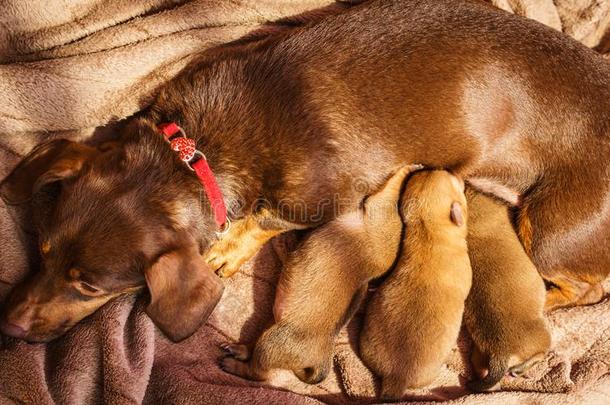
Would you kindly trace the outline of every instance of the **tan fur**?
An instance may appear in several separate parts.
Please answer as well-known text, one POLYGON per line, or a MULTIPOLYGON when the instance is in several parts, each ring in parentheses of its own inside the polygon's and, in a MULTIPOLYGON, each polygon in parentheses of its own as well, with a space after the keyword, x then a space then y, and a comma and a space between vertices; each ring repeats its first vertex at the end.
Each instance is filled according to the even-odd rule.
POLYGON ((415 174, 409 181, 403 197, 402 207, 406 230, 406 236, 403 242, 403 251, 395 269, 375 294, 368 305, 360 341, 360 352, 364 363, 382 379, 381 396, 386 399, 396 399, 402 396, 406 388, 425 386, 434 379, 451 348, 455 344, 460 328, 465 300, 471 285, 471 272, 466 243, 466 202, 463 192, 463 185, 457 182, 455 177, 444 171, 432 171, 415 174), (454 202, 459 202, 463 211, 463 225, 458 226, 452 222, 450 210, 454 202))
POLYGON ((222 366, 226 371, 251 379, 262 380, 266 378, 268 371, 274 368, 291 369, 302 381, 315 384, 325 378, 330 368, 334 340, 339 330, 349 319, 364 295, 368 281, 385 273, 392 265, 398 253, 402 223, 397 208, 404 178, 413 167, 407 165, 390 178, 380 191, 366 198, 360 211, 342 215, 330 223, 313 231, 294 254, 289 259, 278 284, 274 309, 277 323, 267 330, 258 340, 250 358, 250 354, 244 345, 229 345, 224 348, 235 358, 228 357, 223 360, 222 366), (248 359, 248 363, 240 362, 248 359))
POLYGON ((543 317, 543 308, 545 297, 545 289, 543 281, 521 244, 513 228, 507 207, 490 198, 468 189, 467 194, 470 211, 470 218, 468 239, 471 263, 473 268, 473 285, 466 304, 465 315, 465 323, 472 337, 475 347, 472 359, 474 369, 480 380, 470 383, 470 388, 479 391, 491 388, 508 372, 519 375, 545 355, 550 346, 551 339, 547 325, 543 317))
MULTIPOLYGON (((84 272, 112 293, 143 282, 142 272, 186 236, 196 238, 201 252, 208 252, 218 230, 198 180, 159 135, 158 124, 176 121, 204 152, 225 196, 231 219, 249 215, 236 207, 256 208, 263 200, 278 218, 296 218, 301 227, 316 227, 334 220, 339 213, 331 202, 339 201, 352 212, 369 190, 376 190, 395 168, 409 162, 421 162, 430 168, 446 168, 467 179, 476 178, 519 195, 532 228, 531 258, 544 278, 556 284, 566 306, 600 297, 598 284, 608 276, 610 267, 610 186, 608 182, 610 141, 607 118, 610 107, 610 66, 592 51, 539 24, 500 12, 484 2, 465 0, 374 0, 271 36, 256 36, 199 55, 179 74, 159 90, 157 98, 148 109, 117 128, 119 144, 100 153, 73 144, 48 142, 60 155, 69 149, 78 158, 65 170, 48 171, 51 158, 19 167, 0 185, 0 193, 6 202, 23 202, 18 196, 40 201, 37 184, 52 186, 41 207, 54 206, 54 215, 34 215, 47 220, 38 232, 53 239, 52 257, 44 260, 45 275, 36 281, 42 285, 65 279, 66 270, 57 256, 79 257, 84 272), (176 224, 172 201, 179 201, 188 211, 178 213, 191 221, 176 224), (570 119, 558 119, 571 111, 570 119)), ((21 301, 9 299, 0 316, 29 327, 36 323, 12 317, 21 301)), ((55 336, 28 331, 17 334, 7 333, 28 340, 32 335, 49 340, 55 336)), ((70 117, 60 120, 63 129, 78 112, 69 107, 70 117)), ((45 155, 39 148, 33 157, 45 155)), ((195 292, 179 290, 185 296, 195 292)), ((63 100, 61 93, 51 99, 63 100)))
POLYGON ((214 269, 216 269, 216 273, 223 278, 230 277, 264 245, 268 240, 281 233, 286 231, 286 229, 263 229, 260 222, 271 216, 265 210, 263 212, 255 215, 251 215, 239 220, 233 222, 225 234, 212 247, 206 255, 206 259, 209 265, 214 269))

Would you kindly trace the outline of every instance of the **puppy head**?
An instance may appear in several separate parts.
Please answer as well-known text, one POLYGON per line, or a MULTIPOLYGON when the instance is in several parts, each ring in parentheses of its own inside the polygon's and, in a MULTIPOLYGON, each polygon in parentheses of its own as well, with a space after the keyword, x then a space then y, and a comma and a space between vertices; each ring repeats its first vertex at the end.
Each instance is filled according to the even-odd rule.
POLYGON ((403 215, 407 224, 414 220, 427 222, 438 226, 456 228, 465 233, 467 216, 467 206, 464 191, 464 184, 462 180, 446 171, 440 170, 418 172, 409 178, 402 202, 403 215))
POLYGON ((197 180, 183 174, 189 172, 173 154, 161 138, 148 135, 149 141, 129 142, 102 152, 90 147, 63 140, 50 141, 33 150, 0 186, 0 193, 7 203, 18 203, 30 200, 35 214, 42 260, 39 270, 11 292, 0 316, 0 328, 5 334, 31 341, 47 341, 61 335, 80 320, 114 297, 148 287, 152 299, 146 311, 171 340, 181 340, 193 333, 207 317, 222 295, 223 286, 199 254, 212 243, 204 235, 214 235, 215 226, 211 215, 202 215, 197 180))

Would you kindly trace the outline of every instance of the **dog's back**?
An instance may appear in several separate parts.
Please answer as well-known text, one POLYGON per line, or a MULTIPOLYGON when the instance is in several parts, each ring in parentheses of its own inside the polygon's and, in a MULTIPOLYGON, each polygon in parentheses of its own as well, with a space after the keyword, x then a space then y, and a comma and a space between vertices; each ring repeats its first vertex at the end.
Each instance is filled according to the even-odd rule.
POLYGON ((401 397, 406 388, 426 385, 436 376, 444 359, 455 342, 460 328, 464 303, 471 284, 471 275, 466 243, 466 203, 463 192, 463 186, 454 176, 442 171, 416 173, 409 181, 402 202, 403 219, 406 225, 406 234, 403 244, 403 252, 395 268, 372 298, 368 306, 360 342, 360 351, 364 361, 382 380, 382 396, 388 399, 401 397))

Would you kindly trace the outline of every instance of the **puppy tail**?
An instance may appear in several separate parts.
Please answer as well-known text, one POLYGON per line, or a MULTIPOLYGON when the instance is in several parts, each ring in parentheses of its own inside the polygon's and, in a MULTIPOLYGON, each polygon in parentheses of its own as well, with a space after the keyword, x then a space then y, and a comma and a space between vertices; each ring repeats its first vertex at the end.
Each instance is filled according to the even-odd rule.
POLYGON ((502 358, 492 357, 489 362, 489 366, 488 373, 484 378, 476 380, 469 381, 466 387, 472 391, 479 392, 487 391, 497 385, 507 372, 509 368, 507 359, 502 358))

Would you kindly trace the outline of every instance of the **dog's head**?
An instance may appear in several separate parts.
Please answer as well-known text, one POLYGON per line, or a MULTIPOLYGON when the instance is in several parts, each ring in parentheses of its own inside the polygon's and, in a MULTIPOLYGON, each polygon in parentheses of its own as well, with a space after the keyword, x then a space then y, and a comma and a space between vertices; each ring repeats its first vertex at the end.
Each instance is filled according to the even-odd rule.
POLYGON ((0 328, 5 334, 31 341, 48 341, 61 335, 79 321, 116 296, 148 287, 152 299, 146 310, 154 322, 170 339, 177 341, 188 337, 204 322, 221 297, 223 286, 200 255, 213 242, 205 237, 214 234, 212 215, 204 215, 197 181, 175 156, 160 137, 148 136, 145 141, 137 136, 105 151, 65 140, 50 141, 35 148, 3 182, 0 189, 3 198, 8 204, 30 201, 39 236, 39 246, 42 259, 40 269, 11 292, 0 315, 0 328))

